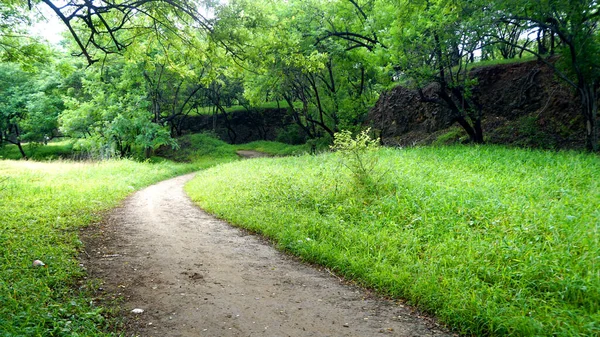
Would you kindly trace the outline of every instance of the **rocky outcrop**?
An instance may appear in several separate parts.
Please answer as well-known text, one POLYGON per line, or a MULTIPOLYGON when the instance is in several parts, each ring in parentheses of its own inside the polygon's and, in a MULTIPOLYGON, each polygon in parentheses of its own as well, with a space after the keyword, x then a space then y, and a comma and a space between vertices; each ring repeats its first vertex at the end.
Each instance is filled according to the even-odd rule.
MULTIPOLYGON (((485 142, 544 148, 583 148, 585 144, 584 124, 579 109, 579 101, 572 90, 555 77, 551 69, 536 61, 473 68, 470 75, 478 81, 473 93, 477 101, 483 108, 483 125, 485 142)), ((399 86, 381 95, 379 100, 369 114, 370 124, 380 132, 384 143, 404 146, 418 144, 428 144, 440 139, 440 136, 453 131, 458 137, 442 137, 446 140, 454 141, 460 138, 460 131, 452 123, 449 110, 433 103, 422 102, 416 90, 399 86)), ((423 89, 427 96, 435 93, 435 83, 423 89)))

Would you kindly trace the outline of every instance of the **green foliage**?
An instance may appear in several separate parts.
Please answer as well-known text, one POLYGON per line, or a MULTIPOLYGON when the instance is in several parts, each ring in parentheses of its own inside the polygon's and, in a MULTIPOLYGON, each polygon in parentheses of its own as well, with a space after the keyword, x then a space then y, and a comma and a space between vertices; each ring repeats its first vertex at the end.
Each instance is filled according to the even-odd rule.
POLYGON ((306 143, 307 139, 305 134, 301 128, 296 124, 292 124, 277 130, 276 135, 277 133, 276 141, 283 143, 296 145, 306 143))
MULTIPOLYGON (((28 154, 28 158, 37 161, 46 161, 60 159, 69 159, 78 156, 78 152, 74 149, 74 145, 72 141, 61 141, 59 142, 51 142, 46 145, 44 145, 37 143, 28 143, 23 145, 24 150, 28 154)), ((9 145, 0 147, 0 159, 8 159, 17 160, 22 157, 16 146, 12 145, 9 145)))
POLYGON ((63 108, 62 91, 58 72, 54 64, 36 65, 28 70, 15 63, 0 63, 0 146, 10 143, 17 145, 23 142, 45 143, 56 135, 58 115, 63 108))
POLYGON ((25 68, 29 68, 35 63, 46 61, 50 54, 48 48, 35 38, 28 35, 27 28, 32 24, 29 15, 23 8, 23 3, 18 3, 21 1, 12 1, 4 0, 0 9, 0 62, 4 62, 17 63, 25 68))
POLYGON ((487 60, 471 63, 467 66, 469 70, 482 67, 487 67, 506 64, 512 64, 528 62, 533 61, 536 59, 534 56, 529 55, 521 58, 505 59, 495 59, 487 60))
POLYGON ((43 163, 28 161, 15 162, 2 160, 0 164, 0 256, 0 336, 108 336, 105 332, 112 324, 105 316, 108 312, 94 303, 92 292, 94 286, 83 281, 84 271, 77 260, 82 244, 78 237, 78 229, 99 220, 102 212, 115 206, 127 195, 137 189, 162 179, 189 171, 193 166, 165 162, 153 165, 123 160, 94 163, 56 162, 43 163), (34 259, 41 259, 49 267, 38 269, 31 266, 34 259))
POLYGON ((340 180, 336 154, 287 158, 268 158, 229 164, 202 173, 186 187, 190 196, 204 208, 233 223, 264 234, 276 241, 280 247, 313 262, 325 265, 340 274, 387 294, 406 299, 412 304, 435 315, 458 332, 466 335, 519 336, 591 336, 599 334, 600 277, 597 272, 600 243, 598 234, 600 189, 599 157, 592 155, 521 150, 488 146, 397 149, 378 150, 379 164, 389 169, 384 182, 396 188, 371 196, 368 203, 357 193, 352 180, 340 180))
POLYGON ((332 137, 339 128, 350 128, 365 118, 368 108, 377 98, 375 79, 381 74, 375 62, 371 62, 371 55, 356 47, 349 48, 347 43, 326 37, 329 31, 342 30, 363 26, 364 22, 357 18, 352 5, 343 2, 327 3, 319 0, 282 2, 276 1, 234 1, 220 8, 216 14, 221 18, 216 28, 220 33, 238 37, 242 42, 246 38, 252 38, 253 44, 245 48, 247 71, 243 74, 244 86, 244 95, 252 105, 259 105, 271 100, 288 101, 290 113, 300 128, 303 137, 317 138, 327 134, 332 137))
POLYGON ((448 145, 455 144, 459 142, 461 138, 465 136, 465 132, 461 129, 457 127, 453 128, 449 131, 437 137, 435 141, 431 144, 434 145, 448 145))
POLYGON ((91 71, 85 74, 81 80, 82 84, 81 92, 74 95, 65 101, 66 108, 60 115, 60 131, 68 136, 85 139, 85 151, 97 153, 103 158, 115 156, 121 157, 130 156, 134 148, 155 149, 162 145, 176 146, 175 142, 171 139, 169 130, 157 123, 153 122, 153 115, 149 108, 150 104, 143 86, 142 74, 138 72, 135 64, 126 64, 122 62, 115 62, 101 74, 91 71))
POLYGON ((194 134, 182 136, 176 139, 179 145, 177 149, 166 147, 161 147, 156 154, 162 157, 179 162, 187 162, 194 163, 200 169, 219 163, 232 161, 238 159, 235 146, 226 143, 208 134, 194 134))
POLYGON ((359 133, 356 137, 352 137, 352 133, 347 130, 339 132, 334 135, 334 144, 330 147, 340 155, 340 163, 350 171, 354 179, 358 185, 371 191, 375 189, 380 177, 375 177, 379 157, 375 153, 380 147, 378 139, 371 138, 370 133, 370 128, 359 133))

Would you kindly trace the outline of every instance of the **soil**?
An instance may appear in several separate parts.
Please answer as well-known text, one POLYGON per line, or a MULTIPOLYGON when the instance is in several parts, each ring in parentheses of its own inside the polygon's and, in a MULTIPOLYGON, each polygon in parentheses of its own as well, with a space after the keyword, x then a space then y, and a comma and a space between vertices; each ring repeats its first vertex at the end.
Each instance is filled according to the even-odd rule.
MULTIPOLYGON (((469 75, 478 81, 473 90, 474 99, 482 108, 482 126, 485 138, 487 143, 551 149, 585 149, 585 127, 581 112, 579 99, 570 87, 556 77, 550 68, 536 61, 479 67, 472 70, 469 75)), ((421 101, 418 91, 406 87, 398 86, 387 92, 382 93, 378 101, 369 114, 368 123, 381 134, 382 142, 388 145, 410 146, 415 145, 427 145, 444 138, 444 144, 466 140, 466 134, 454 123, 448 108, 440 105, 421 101)), ((433 83, 422 89, 426 97, 436 97, 437 84, 433 83)))
POLYGON ((85 254, 81 260, 91 278, 100 280, 98 287, 102 299, 121 298, 119 313, 124 317, 124 336, 383 336, 450 336, 435 321, 400 303, 382 298, 367 290, 356 287, 333 275, 325 269, 307 265, 278 251, 267 241, 230 225, 207 214, 193 204, 183 191, 183 185, 195 176, 191 174, 162 182, 135 193, 107 216, 104 222, 85 231, 82 236, 85 243, 85 254), (144 313, 134 314, 132 309, 142 309, 144 313))

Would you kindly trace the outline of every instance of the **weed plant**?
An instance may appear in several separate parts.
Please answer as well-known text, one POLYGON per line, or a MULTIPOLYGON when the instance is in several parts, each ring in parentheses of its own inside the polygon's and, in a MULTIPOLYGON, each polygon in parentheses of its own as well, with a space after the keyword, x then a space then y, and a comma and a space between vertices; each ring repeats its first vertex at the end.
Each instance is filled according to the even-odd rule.
POLYGON ((376 172, 379 156, 375 153, 380 147, 378 140, 373 139, 369 136, 370 128, 360 133, 353 138, 351 132, 346 130, 339 132, 334 135, 334 143, 330 148, 336 151, 338 155, 340 164, 350 171, 357 185, 361 188, 368 190, 368 192, 377 192, 377 185, 381 177, 377 177, 378 173, 376 172))
POLYGON ((203 172, 185 188, 191 197, 207 210, 233 223, 273 238, 279 246, 309 261, 325 265, 346 277, 390 295, 408 300, 412 304, 433 314, 456 331, 467 335, 516 336, 600 336, 600 158, 594 155, 569 152, 559 153, 488 146, 458 147, 445 147, 378 150, 379 164, 389 170, 381 183, 385 193, 370 194, 355 188, 355 181, 348 170, 339 170, 335 154, 286 158, 264 158, 225 165, 203 172))

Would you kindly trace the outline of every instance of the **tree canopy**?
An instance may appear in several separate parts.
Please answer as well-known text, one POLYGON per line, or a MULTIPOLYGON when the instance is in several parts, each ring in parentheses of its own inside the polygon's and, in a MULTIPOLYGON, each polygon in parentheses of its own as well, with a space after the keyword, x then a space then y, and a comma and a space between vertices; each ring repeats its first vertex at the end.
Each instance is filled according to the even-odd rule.
MULTIPOLYGON (((589 150, 598 150, 598 109, 600 33, 598 27, 600 6, 597 1, 541 1, 510 0, 488 1, 420 0, 289 0, 242 0, 197 2, 193 0, 60 1, 56 0, 9 0, 0 10, 0 58, 7 83, 3 85, 3 115, 8 116, 2 124, 6 134, 18 115, 21 120, 51 119, 54 131, 42 128, 37 134, 57 134, 83 138, 120 155, 127 155, 132 147, 151 149, 163 144, 173 144, 170 138, 181 134, 182 120, 208 106, 214 107, 214 113, 228 120, 227 104, 255 106, 271 102, 284 105, 303 139, 330 137, 342 129, 358 130, 365 121, 367 112, 384 90, 400 83, 418 90, 422 101, 445 106, 452 114, 452 120, 463 128, 472 142, 481 143, 486 139, 481 124, 486 111, 473 93, 476 82, 469 73, 472 64, 484 60, 533 56, 552 69, 565 84, 572 87, 581 104, 589 150), (66 52, 80 56, 81 61, 55 62, 65 57, 64 52, 45 46, 27 35, 25 27, 29 24, 28 10, 36 5, 48 7, 62 21, 71 36, 66 52), (55 79, 55 89, 50 90, 7 79, 19 72, 55 79), (43 69, 45 64, 61 64, 53 75, 43 69), (423 88, 433 83, 436 89, 426 94, 423 88), (30 92, 33 87, 41 88, 38 93, 30 92)), ((235 139, 235 131, 230 129, 230 138, 235 139)))

